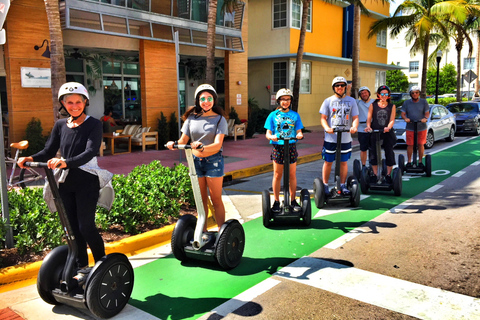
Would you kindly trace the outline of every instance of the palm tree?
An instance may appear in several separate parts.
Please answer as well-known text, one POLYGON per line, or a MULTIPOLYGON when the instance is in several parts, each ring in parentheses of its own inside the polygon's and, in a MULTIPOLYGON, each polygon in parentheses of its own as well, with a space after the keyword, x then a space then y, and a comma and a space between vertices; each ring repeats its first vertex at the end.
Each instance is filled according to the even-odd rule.
POLYGON ((429 48, 432 37, 436 41, 441 38, 445 39, 449 39, 449 32, 445 25, 446 19, 445 13, 447 8, 452 15, 455 16, 458 22, 463 23, 467 15, 467 11, 464 0, 449 0, 439 2, 435 0, 407 0, 398 6, 393 16, 374 22, 370 28, 369 37, 372 37, 381 30, 391 29, 390 33, 391 37, 397 37, 402 30, 406 29, 406 40, 408 44, 413 43, 410 53, 423 52, 423 58, 421 92, 421 98, 426 98, 426 77, 429 58, 429 48), (400 13, 406 13, 401 16, 400 13))
POLYGON ((59 112, 60 104, 57 96, 61 85, 66 82, 66 75, 63 42, 63 37, 61 27, 59 9, 58 0, 44 0, 49 25, 51 52, 50 58, 51 70, 51 81, 52 97, 54 121, 59 120, 59 112))
POLYGON ((298 109, 299 98, 300 90, 301 70, 304 51, 305 36, 306 32, 307 23, 309 6, 310 6, 311 0, 302 0, 302 13, 299 43, 296 58, 295 75, 294 79, 293 94, 292 109, 296 112, 298 109))

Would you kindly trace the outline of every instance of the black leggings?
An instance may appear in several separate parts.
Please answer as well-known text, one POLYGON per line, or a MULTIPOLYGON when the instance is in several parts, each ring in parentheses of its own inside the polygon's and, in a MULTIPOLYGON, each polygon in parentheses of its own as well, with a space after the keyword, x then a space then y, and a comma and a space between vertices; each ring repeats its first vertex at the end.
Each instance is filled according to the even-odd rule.
POLYGON ((59 184, 59 191, 65 207, 67 215, 73 231, 78 248, 78 252, 77 263, 79 268, 88 265, 87 242, 92 252, 95 262, 99 261, 105 254, 105 250, 103 240, 96 227, 95 222, 96 205, 99 197, 99 180, 97 176, 80 169, 70 169, 65 182, 59 184))
MULTIPOLYGON (((393 149, 395 145, 396 141, 396 137, 394 131, 389 132, 380 134, 381 143, 382 143, 385 153, 386 165, 391 166, 395 165, 395 155, 393 149), (383 139, 383 144, 382 141, 383 139)), ((371 157, 369 161, 371 165, 377 165, 378 161, 376 151, 376 138, 377 134, 373 133, 371 135, 370 146, 369 150, 370 150, 369 156, 371 157)))

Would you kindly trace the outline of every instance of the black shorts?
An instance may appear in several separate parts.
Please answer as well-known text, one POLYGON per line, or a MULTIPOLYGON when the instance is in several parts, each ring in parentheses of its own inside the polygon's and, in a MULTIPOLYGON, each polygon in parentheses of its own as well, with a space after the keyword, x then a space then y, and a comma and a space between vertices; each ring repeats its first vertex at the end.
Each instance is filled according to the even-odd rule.
POLYGON ((358 139, 360 146, 360 151, 366 151, 369 149, 370 141, 370 133, 362 132, 358 132, 358 139))
MULTIPOLYGON (((282 145, 276 144, 271 145, 273 146, 271 156, 271 160, 272 160, 276 163, 283 165, 284 163, 284 146, 282 145)), ((298 158, 298 154, 295 143, 288 145, 290 146, 289 150, 290 158, 290 164, 295 163, 297 163, 296 162, 298 158)))

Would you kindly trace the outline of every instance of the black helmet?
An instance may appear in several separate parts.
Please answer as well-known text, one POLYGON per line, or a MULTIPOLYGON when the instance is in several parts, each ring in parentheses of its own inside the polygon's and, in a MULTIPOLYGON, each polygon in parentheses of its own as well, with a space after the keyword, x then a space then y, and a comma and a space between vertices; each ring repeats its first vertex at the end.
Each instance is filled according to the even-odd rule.
POLYGON ((389 95, 391 94, 391 92, 390 88, 386 85, 384 85, 380 86, 377 90, 377 94, 379 94, 381 91, 386 90, 387 90, 389 95))

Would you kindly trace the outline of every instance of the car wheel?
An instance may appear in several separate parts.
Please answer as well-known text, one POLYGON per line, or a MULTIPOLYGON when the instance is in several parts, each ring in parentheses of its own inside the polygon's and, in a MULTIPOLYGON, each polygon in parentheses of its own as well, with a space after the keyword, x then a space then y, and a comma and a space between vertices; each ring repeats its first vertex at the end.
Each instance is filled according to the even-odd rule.
POLYGON ((476 136, 480 135, 480 122, 477 121, 476 130, 474 131, 474 135, 476 136))
POLYGON ((432 131, 429 131, 427 134, 425 146, 425 148, 429 149, 433 147, 434 143, 434 135, 432 131))
POLYGON ((454 141, 455 135, 455 128, 452 126, 450 129, 449 135, 446 139, 446 141, 450 142, 454 141))

